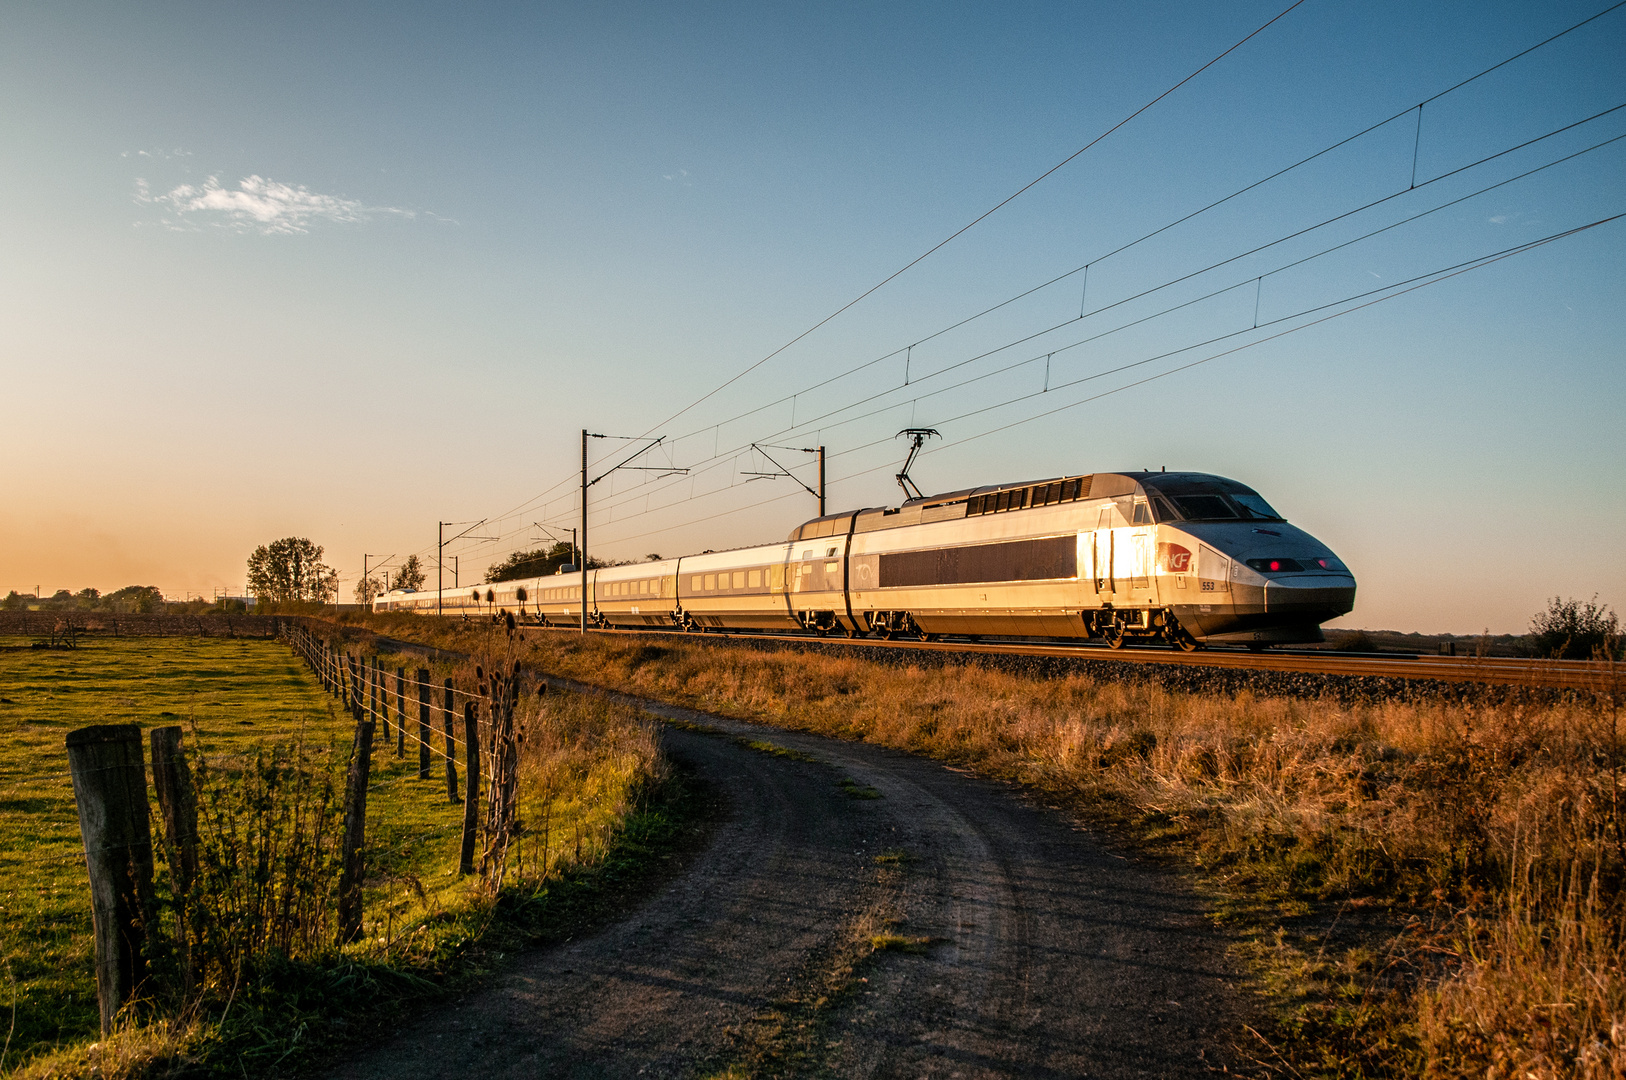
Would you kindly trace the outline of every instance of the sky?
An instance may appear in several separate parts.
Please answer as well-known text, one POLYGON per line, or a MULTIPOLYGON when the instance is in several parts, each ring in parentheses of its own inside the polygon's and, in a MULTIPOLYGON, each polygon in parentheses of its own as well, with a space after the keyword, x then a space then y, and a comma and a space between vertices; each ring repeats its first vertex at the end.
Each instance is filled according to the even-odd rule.
POLYGON ((896 504, 904 427, 937 428, 911 473, 926 492, 1071 474, 1156 467, 1217 473, 1248 483, 1352 566, 1360 586, 1355 611, 1335 625, 1453 633, 1521 632, 1552 595, 1626 604, 1626 219, 1626 102, 1626 6, 1516 58, 1610 3, 1275 3, 645 4, 0 4, 0 592, 156 585, 173 597, 241 591, 251 550, 290 534, 321 543, 350 593, 364 562, 434 561, 441 521, 462 584, 510 552, 567 536, 579 517, 581 430, 589 429, 594 478, 658 435, 665 440, 590 489, 589 551, 607 559, 680 554, 780 539, 816 505, 751 443, 813 485, 808 447, 826 446, 830 509, 896 504))

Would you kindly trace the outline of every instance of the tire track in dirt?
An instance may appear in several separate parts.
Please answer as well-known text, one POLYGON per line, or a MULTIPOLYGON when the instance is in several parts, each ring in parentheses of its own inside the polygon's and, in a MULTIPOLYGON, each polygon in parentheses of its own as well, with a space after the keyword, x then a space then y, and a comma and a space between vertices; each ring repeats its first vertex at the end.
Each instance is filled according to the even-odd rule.
MULTIPOLYGON (((1223 1066, 1232 1037, 1251 1016, 1200 901, 1176 873, 1117 856, 1062 814, 1023 801, 1011 789, 916 757, 877 747, 751 725, 639 699, 623 698, 661 717, 740 738, 669 727, 662 740, 672 756, 728 798, 712 843, 633 916, 591 937, 524 955, 511 969, 455 1005, 434 1010, 387 1043, 342 1063, 334 1077, 681 1077, 707 1075, 732 1062, 750 1061, 752 1034, 832 962, 852 953, 854 933, 891 932, 907 947, 871 955, 801 1037, 813 1052, 801 1071, 846 1077, 1172 1077, 1204 1075, 1223 1066), (799 756, 764 754, 741 743, 767 741, 799 756)), ((599 691, 552 679, 561 689, 599 691)))

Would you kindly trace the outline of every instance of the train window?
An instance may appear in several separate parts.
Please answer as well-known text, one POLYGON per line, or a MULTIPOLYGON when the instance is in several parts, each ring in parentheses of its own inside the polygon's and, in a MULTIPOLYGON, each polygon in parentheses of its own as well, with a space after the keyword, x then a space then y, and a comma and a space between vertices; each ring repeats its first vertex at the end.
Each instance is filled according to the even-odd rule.
POLYGON ((731 576, 731 587, 735 589, 745 588, 745 571, 734 571, 731 576))
POLYGON ((707 591, 714 591, 716 588, 716 574, 709 574, 704 576, 704 589, 707 591))
POLYGON ((1220 495, 1184 495, 1171 498, 1184 519, 1200 521, 1205 520, 1235 520, 1239 515, 1227 499, 1220 495))
POLYGON ((826 549, 826 558, 831 558, 836 556, 839 549, 838 547, 830 547, 826 549))
POLYGON ((748 572, 747 577, 747 587, 754 589, 760 588, 762 583, 761 578, 762 578, 761 571, 753 569, 748 572))
POLYGON ((881 554, 878 568, 879 586, 883 588, 1006 581, 1028 581, 1071 578, 1077 575, 1077 540, 1075 535, 1060 537, 881 554))
POLYGON ((1269 504, 1258 495, 1249 493, 1233 493, 1230 497, 1234 503, 1238 504, 1253 517, 1266 520, 1284 520, 1269 504))
POLYGON ((1152 520, 1150 510, 1148 504, 1143 500, 1138 500, 1134 503, 1132 523, 1137 525, 1146 524, 1150 524, 1152 520))
POLYGON ((703 578, 699 575, 694 575, 691 580, 691 592, 697 592, 703 590, 703 578))

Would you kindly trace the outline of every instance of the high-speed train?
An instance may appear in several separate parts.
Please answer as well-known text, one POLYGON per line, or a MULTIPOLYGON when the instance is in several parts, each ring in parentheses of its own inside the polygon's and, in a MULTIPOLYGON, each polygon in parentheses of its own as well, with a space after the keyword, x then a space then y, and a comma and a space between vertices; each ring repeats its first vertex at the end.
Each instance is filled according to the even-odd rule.
MULTIPOLYGON (((1231 479, 1191 472, 1125 472, 1095 474, 961 490, 882 507, 826 515, 801 524, 781 543, 591 570, 586 584, 588 621, 598 626, 752 630, 930 638, 942 636, 1102 639, 1110 646, 1160 641, 1188 650, 1210 643, 1254 647, 1322 641, 1321 624, 1352 610, 1356 585, 1348 568, 1320 541, 1286 522, 1256 491, 1231 479)), ((467 615, 512 612, 528 621, 557 626, 579 626, 583 596, 579 572, 444 592, 389 592, 375 600, 375 610, 467 615)))

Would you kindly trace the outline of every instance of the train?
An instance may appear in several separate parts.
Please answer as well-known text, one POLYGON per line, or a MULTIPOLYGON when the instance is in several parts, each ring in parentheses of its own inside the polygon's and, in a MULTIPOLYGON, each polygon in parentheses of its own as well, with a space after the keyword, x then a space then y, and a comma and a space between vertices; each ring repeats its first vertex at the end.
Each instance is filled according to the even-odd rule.
MULTIPOLYGON (((1161 643, 1187 651, 1211 645, 1239 645, 1254 649, 1323 641, 1321 624, 1353 610, 1356 584, 1350 569, 1321 541, 1289 523, 1253 489, 1237 481, 1201 472, 1134 471, 1083 475, 972 488, 813 518, 795 527, 784 542, 589 570, 585 586, 588 623, 598 627, 771 632, 928 640, 1006 638, 1101 641, 1110 646, 1161 643)), ((485 616, 508 612, 534 625, 579 626, 584 602, 582 575, 577 572, 443 591, 391 591, 375 599, 374 610, 485 616)))

